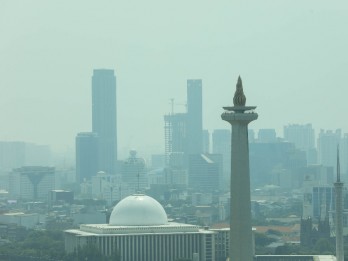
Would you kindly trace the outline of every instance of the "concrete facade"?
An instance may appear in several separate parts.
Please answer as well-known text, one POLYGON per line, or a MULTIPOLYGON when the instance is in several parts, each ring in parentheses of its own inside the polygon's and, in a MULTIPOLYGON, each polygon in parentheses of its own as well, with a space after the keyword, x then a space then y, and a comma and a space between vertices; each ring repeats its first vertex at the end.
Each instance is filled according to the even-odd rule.
POLYGON ((254 257, 253 254, 252 228, 251 223, 251 211, 250 188, 249 159, 248 132, 248 124, 252 121, 257 119, 258 115, 255 113, 244 113, 254 109, 257 107, 246 107, 245 105, 246 99, 243 92, 243 88, 241 79, 239 76, 237 84, 234 99, 234 107, 224 107, 225 111, 221 116, 223 120, 227 121, 232 125, 231 164, 231 180, 230 184, 231 196, 231 201, 230 205, 231 209, 230 230, 230 240, 229 255, 231 261, 252 261, 254 257))
POLYGON ((99 146, 99 158, 98 162, 99 166, 99 170, 104 171, 110 174, 114 174, 117 157, 117 134, 116 121, 117 117, 116 110, 116 78, 114 74, 114 70, 106 69, 97 69, 93 71, 92 82, 92 132, 97 133, 99 138, 98 140, 99 146))

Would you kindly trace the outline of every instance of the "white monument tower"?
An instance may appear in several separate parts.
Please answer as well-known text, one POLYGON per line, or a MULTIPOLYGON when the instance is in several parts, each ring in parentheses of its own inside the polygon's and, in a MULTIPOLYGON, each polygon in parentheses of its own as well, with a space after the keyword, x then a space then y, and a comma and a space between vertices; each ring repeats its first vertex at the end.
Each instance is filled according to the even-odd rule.
POLYGON ((337 261, 344 261, 344 257, 343 236, 343 199, 342 195, 343 189, 343 182, 340 181, 340 169, 339 154, 339 150, 337 147, 337 179, 335 183, 334 182, 336 201, 336 205, 335 222, 336 244, 336 257, 337 261))
POLYGON ((232 125, 231 156, 231 174, 230 189, 231 197, 230 208, 231 212, 230 219, 230 233, 229 256, 230 261, 253 261, 253 243, 252 236, 251 213, 250 186, 249 161, 248 130, 248 124, 252 121, 258 119, 258 115, 252 111, 257 107, 245 106, 246 98, 243 92, 242 80, 239 76, 233 101, 234 107, 222 107, 226 110, 221 116, 222 119, 228 122, 232 125))

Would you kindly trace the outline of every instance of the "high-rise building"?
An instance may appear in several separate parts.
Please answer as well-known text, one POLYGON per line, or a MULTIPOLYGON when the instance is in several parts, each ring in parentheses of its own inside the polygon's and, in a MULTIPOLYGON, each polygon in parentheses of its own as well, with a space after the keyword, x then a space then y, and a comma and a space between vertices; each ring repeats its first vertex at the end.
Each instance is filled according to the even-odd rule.
POLYGON ((255 143, 255 131, 252 129, 248 129, 248 142, 251 143, 255 143))
POLYGON ((91 177, 96 175, 99 169, 98 166, 98 156, 99 158, 98 149, 98 135, 95 133, 87 132, 83 132, 77 134, 75 142, 76 144, 76 180, 80 183, 85 180, 91 179, 91 177))
POLYGON ((97 133, 99 138, 99 162, 98 160, 99 170, 104 171, 110 174, 113 174, 115 170, 115 166, 117 158, 117 127, 116 121, 117 117, 116 112, 116 78, 114 74, 114 70, 108 69, 97 69, 93 71, 92 82, 92 132, 97 133))
POLYGON ((93 198, 102 199, 106 201, 109 206, 112 206, 112 203, 117 200, 118 201, 122 199, 122 192, 121 179, 120 175, 113 175, 107 174, 101 171, 97 173, 97 175, 92 177, 91 180, 91 186, 92 194, 93 198))
POLYGON ((25 146, 25 142, 11 142, 1 141, 0 144, 0 171, 6 172, 5 173, 13 168, 17 168, 25 165, 25 146))
POLYGON ((258 132, 258 142, 261 143, 273 143, 277 141, 276 133, 275 129, 260 129, 258 132))
POLYGON ((165 158, 166 164, 169 164, 170 156, 173 153, 178 153, 178 152, 182 153, 187 154, 187 113, 173 113, 164 116, 165 126, 164 128, 165 132, 165 158))
POLYGON ((299 125, 301 124, 290 124, 286 126, 284 126, 284 139, 295 144, 296 148, 306 151, 315 147, 315 134, 311 124, 299 125))
POLYGON ((335 132, 331 130, 326 131, 322 130, 320 130, 317 146, 318 148, 318 159, 319 163, 325 166, 333 167, 334 169, 334 173, 336 173, 336 160, 337 154, 336 156, 337 145, 339 145, 341 140, 341 130, 337 129, 335 132))
POLYGON ((131 150, 128 159, 123 162, 121 166, 121 170, 122 180, 123 184, 127 184, 127 186, 132 193, 136 193, 143 192, 148 186, 148 179, 145 167, 146 167, 145 162, 146 161, 142 158, 137 157, 137 153, 135 150, 131 150))
POLYGON ((48 200, 49 192, 55 188, 55 167, 35 166, 26 166, 19 168, 13 169, 9 176, 9 191, 11 196, 15 198, 21 199, 34 200, 48 200))
POLYGON ((289 124, 291 125, 284 126, 284 139, 289 142, 294 143, 296 148, 306 152, 307 159, 308 165, 316 164, 317 162, 316 152, 315 145, 315 134, 314 129, 313 129, 311 124, 299 125, 301 124, 289 124))
POLYGON ((222 155, 218 154, 189 154, 188 171, 188 183, 190 187, 195 189, 199 191, 209 191, 218 190, 219 188, 221 178, 222 166, 222 155))
POLYGON ((203 147, 202 148, 202 152, 205 154, 209 154, 210 152, 210 134, 208 130, 203 130, 202 136, 203 140, 202 143, 203 147))
POLYGON ((223 171, 222 169, 223 176, 223 181, 227 181, 229 180, 231 161, 230 162, 231 156, 231 131, 227 129, 217 129, 213 131, 212 138, 212 153, 215 154, 221 154, 222 156, 223 171))
POLYGON ((202 79, 188 79, 187 82, 187 145, 187 149, 188 154, 198 154, 202 153, 203 149, 203 129, 202 106, 202 79))
POLYGON ((187 80, 187 113, 174 113, 172 107, 172 112, 164 117, 165 124, 164 128, 165 132, 165 154, 166 164, 169 165, 170 155, 172 153, 184 153, 185 165, 187 165, 189 155, 198 154, 209 151, 209 134, 207 131, 203 132, 202 115, 202 80, 187 80))

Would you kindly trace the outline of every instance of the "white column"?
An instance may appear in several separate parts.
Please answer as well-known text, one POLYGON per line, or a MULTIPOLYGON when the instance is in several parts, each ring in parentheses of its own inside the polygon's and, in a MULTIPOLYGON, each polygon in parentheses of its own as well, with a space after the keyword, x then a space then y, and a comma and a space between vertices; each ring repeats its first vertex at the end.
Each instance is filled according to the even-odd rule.
POLYGON ((228 122, 232 125, 231 154, 231 172, 230 191, 231 195, 230 204, 230 230, 229 257, 229 261, 253 261, 253 244, 251 220, 250 180, 249 167, 248 124, 252 121, 257 119, 258 115, 252 112, 256 106, 245 106, 246 100, 243 90, 242 81, 239 76, 233 100, 234 107, 222 107, 226 110, 221 116, 222 119, 228 122))

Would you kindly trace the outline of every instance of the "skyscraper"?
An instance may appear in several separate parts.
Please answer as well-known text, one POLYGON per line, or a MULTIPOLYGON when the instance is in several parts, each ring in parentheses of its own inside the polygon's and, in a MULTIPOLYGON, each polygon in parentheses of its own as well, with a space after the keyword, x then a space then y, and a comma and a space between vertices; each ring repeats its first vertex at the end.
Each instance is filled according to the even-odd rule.
POLYGON ((98 162, 99 166, 99 170, 104 171, 110 174, 114 173, 115 169, 115 165, 117 158, 117 143, 116 114, 116 78, 114 74, 114 70, 108 69, 97 69, 93 71, 92 82, 92 131, 98 134, 99 140, 99 158, 98 162))
POLYGON ((187 150, 188 154, 198 154, 202 153, 203 147, 203 136, 202 103, 202 79, 194 79, 196 80, 188 79, 187 82, 187 146, 188 144, 187 150))
POLYGON ((295 144, 296 148, 306 152, 307 159, 308 165, 316 164, 317 162, 317 158, 315 146, 315 133, 313 128, 311 124, 299 125, 301 124, 290 124, 286 126, 284 126, 284 139, 295 144))
POLYGON ((187 150, 187 113, 173 113, 164 116, 165 126, 164 125, 165 135, 165 158, 166 164, 170 164, 169 163, 171 153, 179 153, 177 152, 184 153, 186 156, 187 150))
POLYGON ((75 142, 76 144, 76 180, 81 183, 85 179, 91 179, 91 177, 96 175, 99 169, 98 166, 98 137, 96 133, 87 132, 83 132, 77 134, 75 142))
POLYGON ((37 166, 25 166, 23 167, 13 169, 9 176, 9 190, 11 197, 16 199, 35 200, 47 200, 48 198, 49 192, 55 188, 55 167, 37 166))
POLYGON ((222 156, 223 169, 222 172, 223 174, 222 181, 227 182, 229 179, 230 174, 231 158, 231 131, 228 129, 215 129, 212 135, 212 153, 215 154, 221 154, 222 156))
POLYGON ((335 168, 334 169, 334 173, 336 173, 336 150, 337 144, 340 144, 341 136, 341 131, 342 130, 338 129, 336 131, 328 130, 327 131, 321 130, 320 131, 317 144, 318 150, 318 163, 322 164, 323 166, 327 166, 335 168))
POLYGON ((193 154, 189 156, 188 169, 188 183, 190 187, 202 192, 218 190, 220 185, 219 183, 221 174, 222 162, 222 155, 218 154, 193 154))

